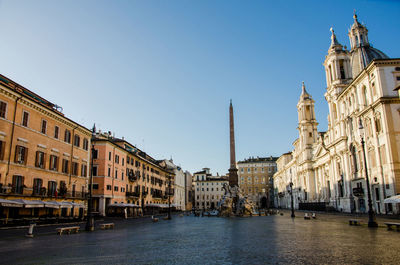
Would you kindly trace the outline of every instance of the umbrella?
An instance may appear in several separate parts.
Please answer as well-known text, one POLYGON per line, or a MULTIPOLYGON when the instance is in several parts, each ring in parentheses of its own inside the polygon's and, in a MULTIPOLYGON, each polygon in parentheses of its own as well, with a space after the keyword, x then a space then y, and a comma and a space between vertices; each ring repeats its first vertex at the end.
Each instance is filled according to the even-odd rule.
POLYGON ((385 203, 400 203, 400 195, 396 195, 385 199, 384 202, 385 203))

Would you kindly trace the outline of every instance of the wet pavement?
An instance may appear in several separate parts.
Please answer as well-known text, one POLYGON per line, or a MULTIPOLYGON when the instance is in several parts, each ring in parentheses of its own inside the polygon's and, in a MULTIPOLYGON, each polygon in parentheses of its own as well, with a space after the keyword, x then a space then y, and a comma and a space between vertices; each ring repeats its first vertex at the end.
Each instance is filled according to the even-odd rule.
POLYGON ((19 236, 0 237, 0 264, 7 264, 400 264, 400 232, 389 231, 385 228, 371 229, 365 226, 350 226, 344 221, 339 221, 325 217, 315 220, 304 220, 300 214, 293 220, 286 214, 282 216, 267 216, 247 218, 185 217, 174 216, 170 221, 161 220, 157 223, 152 223, 149 219, 135 220, 127 220, 116 222, 115 230, 97 230, 91 233, 83 232, 76 234, 58 236, 54 234, 40 235, 32 239, 19 236))

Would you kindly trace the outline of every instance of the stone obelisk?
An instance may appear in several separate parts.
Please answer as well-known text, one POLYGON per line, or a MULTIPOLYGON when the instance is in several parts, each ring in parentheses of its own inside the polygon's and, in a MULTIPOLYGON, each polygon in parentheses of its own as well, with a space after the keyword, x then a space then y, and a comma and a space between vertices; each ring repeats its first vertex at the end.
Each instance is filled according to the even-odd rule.
POLYGON ((229 186, 231 187, 238 186, 238 176, 237 172, 238 170, 236 166, 235 149, 234 127, 234 119, 233 112, 232 99, 230 102, 229 112, 230 124, 230 158, 229 179, 229 186))

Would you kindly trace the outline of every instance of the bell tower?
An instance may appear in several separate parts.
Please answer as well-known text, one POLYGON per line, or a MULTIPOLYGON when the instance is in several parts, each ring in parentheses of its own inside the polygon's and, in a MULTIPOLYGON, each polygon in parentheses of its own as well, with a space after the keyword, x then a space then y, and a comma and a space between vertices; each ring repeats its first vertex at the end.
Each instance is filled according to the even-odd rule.
POLYGON ((300 150, 309 149, 309 151, 304 151, 304 160, 312 159, 311 158, 312 145, 317 141, 317 126, 318 124, 315 117, 314 103, 315 103, 311 96, 306 90, 305 86, 303 81, 302 86, 302 92, 299 101, 297 105, 298 115, 298 125, 300 145, 300 150))

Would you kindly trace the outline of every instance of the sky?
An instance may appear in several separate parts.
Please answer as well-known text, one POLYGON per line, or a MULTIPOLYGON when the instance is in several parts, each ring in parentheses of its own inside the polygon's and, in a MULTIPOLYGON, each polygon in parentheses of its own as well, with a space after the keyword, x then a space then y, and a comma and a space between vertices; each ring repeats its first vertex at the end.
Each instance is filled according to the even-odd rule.
POLYGON ((212 173, 226 174, 229 166, 229 100, 233 101, 235 120, 236 160, 242 160, 249 157, 278 156, 293 149, 292 143, 298 137, 296 105, 300 95, 302 80, 314 99, 319 132, 327 129, 328 107, 324 98, 326 83, 323 62, 330 44, 330 28, 333 27, 340 43, 349 47, 348 30, 353 22, 353 13, 355 8, 359 21, 368 26, 370 43, 392 58, 400 58, 400 1, 268 1, 206 0, 198 1, 176 0, 116 1, 40 0, 32 1, 0 0, 0 73, 60 106, 67 117, 89 128, 96 124, 97 129, 113 132, 116 137, 122 137, 157 159, 173 159, 174 163, 193 173, 205 167, 211 168, 212 173))

